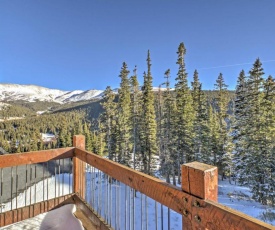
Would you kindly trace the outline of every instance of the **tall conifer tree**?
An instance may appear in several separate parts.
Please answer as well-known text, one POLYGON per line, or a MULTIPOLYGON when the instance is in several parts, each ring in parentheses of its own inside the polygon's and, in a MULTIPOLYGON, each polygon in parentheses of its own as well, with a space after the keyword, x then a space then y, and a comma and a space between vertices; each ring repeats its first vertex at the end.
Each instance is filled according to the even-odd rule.
POLYGON ((118 162, 126 165, 130 166, 130 142, 131 132, 130 134, 131 126, 131 117, 130 105, 131 101, 130 94, 130 83, 128 77, 129 72, 127 68, 127 65, 124 61, 123 63, 119 77, 121 78, 120 88, 118 94, 118 102, 117 106, 118 116, 118 137, 117 141, 118 147, 118 162))
POLYGON ((156 159, 157 146, 156 143, 156 118, 154 106, 154 95, 152 90, 152 86, 151 63, 150 52, 148 49, 147 60, 147 73, 148 74, 144 73, 144 83, 142 92, 143 94, 143 113, 142 128, 141 139, 142 137, 141 149, 143 168, 144 172, 148 174, 152 174, 155 167, 154 162, 156 159))
POLYGON ((175 116, 177 125, 177 138, 178 138, 177 142, 178 162, 179 162, 178 167, 178 174, 180 174, 180 164, 186 163, 194 160, 194 154, 192 150, 192 146, 193 132, 192 134, 193 126, 194 114, 192 104, 192 98, 190 90, 188 86, 187 75, 185 67, 185 63, 184 59, 186 52, 186 50, 183 43, 180 43, 179 47, 177 52, 178 56, 177 62, 178 66, 178 71, 176 80, 175 91, 176 96, 177 116, 175 116))

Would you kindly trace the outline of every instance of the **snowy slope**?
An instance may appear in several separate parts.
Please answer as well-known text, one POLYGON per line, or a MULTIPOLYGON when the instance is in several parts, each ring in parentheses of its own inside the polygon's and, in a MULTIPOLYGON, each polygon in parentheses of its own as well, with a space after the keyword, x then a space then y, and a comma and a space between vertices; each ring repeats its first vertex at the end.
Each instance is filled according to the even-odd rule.
POLYGON ((64 100, 63 102, 73 102, 85 100, 89 100, 93 98, 97 98, 100 94, 101 96, 102 91, 100 90, 89 90, 82 92, 78 94, 73 95, 70 97, 64 100))
POLYGON ((8 84, 0 84, 0 100, 5 100, 9 101, 18 100, 24 100, 32 102, 36 100, 45 101, 54 101, 55 98, 64 94, 65 92, 60 90, 54 89, 48 89, 43 87, 32 85, 28 85, 8 84))
POLYGON ((100 97, 104 91, 101 90, 89 90, 85 91, 79 90, 68 91, 64 91, 56 89, 51 89, 34 85, 30 85, 8 84, 0 84, 0 101, 12 101, 21 100, 31 102, 40 101, 44 101, 62 103, 74 102, 78 101, 87 100, 100 97))

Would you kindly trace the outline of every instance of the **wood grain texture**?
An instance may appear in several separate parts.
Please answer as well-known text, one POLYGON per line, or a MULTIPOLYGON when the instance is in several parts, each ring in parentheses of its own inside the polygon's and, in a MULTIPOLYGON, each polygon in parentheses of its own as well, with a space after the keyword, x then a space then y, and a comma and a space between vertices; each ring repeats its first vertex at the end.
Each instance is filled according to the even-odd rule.
POLYGON ((95 214, 91 209, 87 203, 81 198, 76 195, 74 195, 73 198, 77 208, 76 216, 82 221, 83 225, 85 228, 86 229, 107 230, 111 230, 112 228, 105 223, 104 223, 103 219, 102 219, 95 214))
MULTIPOLYGON (((74 193, 76 193, 83 198, 85 198, 85 189, 86 185, 85 184, 86 180, 85 163, 76 157, 74 155, 73 162, 73 168, 74 186, 74 193)), ((74 135, 73 138, 73 146, 79 148, 83 150, 85 150, 85 136, 81 135, 74 135)))
MULTIPOLYGON (((163 181, 145 174, 136 171, 132 169, 84 150, 76 148, 75 153, 76 157, 87 163, 136 190, 141 192, 151 198, 175 211, 185 217, 183 229, 188 230, 203 230, 207 229, 210 230, 251 230, 274 229, 274 227, 270 225, 237 211, 228 208, 215 202, 208 200, 206 200, 183 191, 179 188, 166 183, 163 181)), ((212 172, 212 170, 206 169, 207 171, 212 172)), ((201 176, 205 176, 202 173, 201 176)))
POLYGON ((193 163, 189 163, 182 165, 182 189, 188 193, 194 196, 198 197, 202 199, 206 199, 211 200, 217 202, 218 200, 218 172, 217 167, 198 162, 191 162, 193 163))
POLYGON ((73 156, 74 151, 74 147, 70 147, 68 148, 64 148, 48 150, 19 153, 3 155, 0 155, 0 168, 10 167, 15 166, 30 164, 40 163, 45 162, 52 160, 62 159, 67 158, 72 158, 73 156))

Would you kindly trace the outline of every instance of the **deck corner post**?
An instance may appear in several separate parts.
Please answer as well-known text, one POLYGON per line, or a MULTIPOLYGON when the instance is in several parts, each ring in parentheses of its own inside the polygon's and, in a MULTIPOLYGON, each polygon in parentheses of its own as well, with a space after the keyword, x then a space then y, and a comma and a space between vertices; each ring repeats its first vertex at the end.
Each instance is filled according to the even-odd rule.
MULTIPOLYGON (((84 162, 77 158, 77 157, 74 153, 73 162, 73 182, 74 180, 73 187, 73 192, 79 194, 84 200, 85 196, 85 190, 86 184, 85 186, 86 181, 85 162, 84 162)), ((80 148, 85 150, 85 136, 83 135, 74 135, 73 138, 73 147, 80 148)))
MULTIPOLYGON (((182 190, 188 193, 193 196, 197 197, 204 200, 210 200, 216 202, 218 201, 218 171, 217 167, 198 162, 193 162, 182 165, 181 169, 182 177, 182 190)), ((192 226, 193 226, 191 222, 193 222, 195 217, 191 216, 192 220, 183 216, 182 220, 182 224, 184 229, 193 229, 192 226)))

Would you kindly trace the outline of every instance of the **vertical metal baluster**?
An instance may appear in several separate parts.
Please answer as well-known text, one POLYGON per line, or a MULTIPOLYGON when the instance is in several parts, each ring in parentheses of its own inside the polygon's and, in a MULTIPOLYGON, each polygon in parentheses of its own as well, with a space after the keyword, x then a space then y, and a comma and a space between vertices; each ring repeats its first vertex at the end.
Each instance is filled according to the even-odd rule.
POLYGON ((30 190, 30 205, 32 203, 31 198, 32 200, 32 191, 31 193, 32 187, 32 165, 31 164, 29 165, 30 169, 30 188, 29 186, 30 190))
POLYGON ((120 181, 118 181, 118 187, 119 185, 118 190, 118 226, 120 230, 122 226, 121 225, 121 220, 120 216, 121 218, 121 212, 122 214, 121 209, 121 207, 122 205, 120 201, 121 201, 121 187, 122 185, 120 181))
POLYGON ((42 165, 43 169, 43 201, 45 201, 45 163, 44 161, 42 165))
POLYGON ((147 198, 147 194, 145 197, 145 211, 146 225, 146 230, 148 229, 148 207, 147 198))
POLYGON ((89 174, 90 182, 89 180, 90 190, 90 199, 89 197, 91 207, 94 208, 93 205, 93 198, 92 183, 92 168, 93 167, 89 166, 89 174))
POLYGON ((155 200, 155 222, 156 230, 158 229, 158 210, 157 203, 155 200))
POLYGON ((49 162, 47 162, 47 175, 48 173, 47 180, 47 200, 49 200, 49 185, 48 181, 50 176, 49 173, 49 162))
POLYGON ((115 182, 114 194, 115 198, 115 208, 114 206, 115 212, 114 211, 115 217, 115 221, 114 219, 115 223, 115 229, 118 229, 117 224, 117 213, 118 215, 117 208, 117 179, 115 182))
POLYGON ((102 177, 101 173, 103 172, 99 171, 99 187, 98 185, 99 189, 99 205, 100 203, 99 210, 99 216, 102 216, 101 212, 102 202, 102 196, 101 198, 102 194, 102 180, 101 175, 102 177))
POLYGON ((161 229, 163 230, 164 229, 163 222, 163 205, 161 203, 161 229))
POLYGON ((93 184, 92 179, 92 167, 93 166, 89 165, 89 174, 90 182, 89 180, 90 189, 89 187, 90 191, 90 195, 89 199, 91 207, 94 208, 93 203, 93 197, 92 182, 93 184))
POLYGON ((28 175, 27 171, 28 173, 27 168, 27 164, 25 167, 25 206, 27 206, 27 178, 28 180, 27 173, 28 175))
POLYGON ((1 167, 0 171, 1 175, 1 185, 0 198, 1 212, 2 214, 3 210, 2 198, 3 192, 3 170, 1 167))
POLYGON ((61 166, 59 165, 61 165, 60 160, 59 158, 58 163, 58 197, 60 197, 60 181, 61 171, 60 170, 61 166))
POLYGON ((99 171, 97 171, 96 176, 97 181, 96 179, 96 186, 97 184, 96 188, 97 187, 96 191, 97 193, 96 198, 97 196, 97 213, 99 216, 99 171))
POLYGON ((93 175, 92 173, 93 177, 93 181, 92 179, 93 183, 93 204, 95 212, 97 207, 96 206, 96 193, 95 195, 96 189, 95 191, 96 186, 95 179, 96 181, 95 169, 93 166, 93 175))
POLYGON ((54 165, 55 169, 54 175, 55 181, 55 199, 57 196, 57 166, 56 165, 57 161, 53 162, 55 163, 55 167, 54 165))
POLYGON ((132 225, 131 230, 133 230, 136 228, 134 227, 135 225, 134 226, 135 220, 135 200, 136 192, 133 188, 132 190, 132 219, 131 217, 132 224, 131 222, 132 225))
MULTIPOLYGON (((79 183, 81 190, 80 189, 82 195, 82 173, 80 173, 79 175, 78 173, 79 183)), ((79 164, 80 172, 83 172, 82 168, 83 164, 82 161, 79 161, 79 164)))
POLYGON ((92 208, 94 209, 93 198, 93 180, 92 175, 93 177, 93 170, 91 165, 89 171, 90 169, 90 189, 91 195, 90 200, 92 208))
POLYGON ((117 224, 118 228, 116 229, 120 229, 120 223, 119 219, 120 213, 120 202, 119 204, 120 200, 120 192, 119 181, 117 181, 117 207, 118 205, 117 209, 118 213, 116 213, 117 217, 117 224))
POLYGON ((36 188, 36 184, 37 170, 37 166, 35 163, 35 176, 34 174, 35 178, 35 186, 34 190, 35 188, 34 195, 34 203, 36 203, 36 199, 37 193, 36 188))
POLYGON ((143 230, 143 198, 142 200, 143 194, 141 193, 140 192, 141 196, 141 230, 143 230))
POLYGON ((130 229, 132 229, 132 224, 133 212, 132 205, 133 207, 132 192, 132 188, 128 186, 127 186, 129 189, 129 203, 128 207, 129 217, 128 229, 132 230, 130 229))
POLYGON ((64 196, 64 170, 65 172, 64 167, 64 163, 65 159, 62 159, 62 196, 64 196))
POLYGON ((92 206, 95 211, 96 206, 95 205, 95 191, 94 187, 95 189, 94 184, 95 176, 94 167, 90 168, 92 169, 91 178, 92 176, 91 184, 92 182, 92 191, 91 189, 92 193, 92 206))
POLYGON ((108 217, 109 209, 109 182, 108 184, 109 180, 109 176, 107 174, 106 177, 106 187, 105 185, 106 189, 106 199, 105 203, 106 201, 105 209, 106 207, 106 211, 105 218, 108 225, 109 223, 109 215, 108 217))
POLYGON ((96 171, 95 175, 96 179, 95 177, 95 191, 96 205, 97 209, 96 207, 97 213, 98 216, 99 203, 98 200, 98 171, 95 167, 95 173, 96 171))
POLYGON ((128 221, 127 225, 127 229, 130 229, 131 227, 131 217, 132 219, 131 210, 131 187, 130 187, 126 185, 124 185, 128 192, 127 193, 128 201, 127 210, 128 216, 127 220, 128 218, 127 222, 128 221))
POLYGON ((168 208, 168 230, 170 230, 170 208, 168 208))
MULTIPOLYGON (((69 177, 69 194, 70 194, 72 190, 71 189, 71 185, 72 187, 71 182, 71 178, 72 174, 70 169, 72 168, 70 167, 69 168, 69 173, 68 171, 69 177)), ((70 158, 68 158, 68 166, 70 166, 70 165, 71 161, 70 163, 70 158)))
POLYGON ((13 201, 12 197, 13 187, 13 167, 11 167, 11 175, 10 173, 11 177, 11 181, 10 179, 11 183, 11 190, 10 194, 11 200, 11 211, 13 208, 13 201))
POLYGON ((97 191, 98 206, 98 214, 100 217, 100 203, 101 205, 100 200, 100 172, 98 169, 97 180, 97 189, 98 193, 97 191))
POLYGON ((18 207, 18 166, 16 166, 16 210, 18 207))
POLYGON ((112 226, 112 212, 113 214, 112 205, 112 194, 113 196, 112 186, 113 180, 111 176, 110 181, 110 214, 109 212, 110 218, 110 226, 112 226))
POLYGON ((125 194, 125 212, 124 225, 124 229, 126 230, 127 228, 127 217, 128 209, 126 208, 128 208, 127 204, 128 206, 128 202, 127 198, 128 194, 127 195, 128 186, 124 185, 125 190, 124 188, 125 194))

